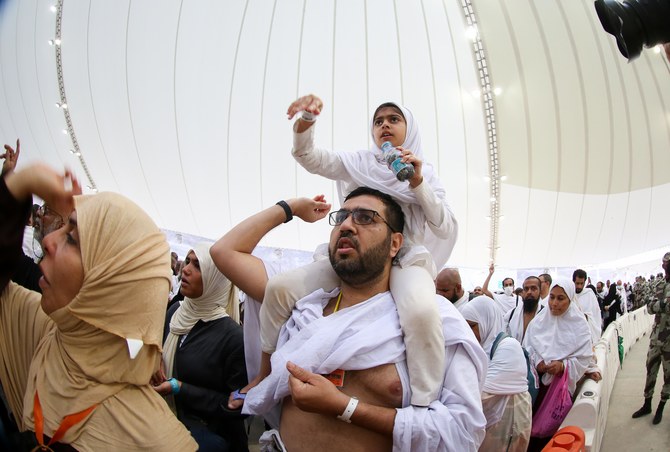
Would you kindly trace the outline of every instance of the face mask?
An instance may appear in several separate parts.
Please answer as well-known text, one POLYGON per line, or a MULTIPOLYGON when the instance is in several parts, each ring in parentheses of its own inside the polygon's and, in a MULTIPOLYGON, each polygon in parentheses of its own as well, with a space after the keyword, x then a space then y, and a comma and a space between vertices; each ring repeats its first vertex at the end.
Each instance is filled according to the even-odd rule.
POLYGON ((513 294, 513 287, 511 286, 508 286, 504 287, 504 293, 508 296, 512 296, 513 294))

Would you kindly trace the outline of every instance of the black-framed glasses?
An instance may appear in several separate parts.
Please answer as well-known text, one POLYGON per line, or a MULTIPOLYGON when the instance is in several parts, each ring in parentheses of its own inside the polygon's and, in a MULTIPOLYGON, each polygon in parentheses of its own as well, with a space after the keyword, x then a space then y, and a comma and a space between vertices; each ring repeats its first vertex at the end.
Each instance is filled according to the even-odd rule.
POLYGON ((379 217, 389 228, 393 232, 398 232, 376 211, 368 209, 354 209, 352 210, 343 209, 329 213, 329 224, 332 226, 336 226, 340 225, 351 215, 354 223, 358 225, 369 225, 374 223, 374 217, 379 217))

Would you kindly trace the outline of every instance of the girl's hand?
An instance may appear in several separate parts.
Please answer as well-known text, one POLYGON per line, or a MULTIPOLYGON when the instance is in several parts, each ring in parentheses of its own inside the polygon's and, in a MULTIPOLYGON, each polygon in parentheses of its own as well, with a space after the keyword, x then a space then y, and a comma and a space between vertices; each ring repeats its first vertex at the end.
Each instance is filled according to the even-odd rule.
POLYGON ((287 109, 288 120, 292 119, 298 112, 305 111, 311 113, 316 116, 319 115, 323 107, 323 103, 320 98, 313 94, 308 94, 310 95, 303 96, 294 101, 287 109))
POLYGON ((397 148, 401 153, 403 163, 407 163, 413 165, 414 169, 414 175, 409 179, 410 187, 415 188, 422 183, 423 179, 422 172, 422 161, 410 150, 399 146, 397 148))

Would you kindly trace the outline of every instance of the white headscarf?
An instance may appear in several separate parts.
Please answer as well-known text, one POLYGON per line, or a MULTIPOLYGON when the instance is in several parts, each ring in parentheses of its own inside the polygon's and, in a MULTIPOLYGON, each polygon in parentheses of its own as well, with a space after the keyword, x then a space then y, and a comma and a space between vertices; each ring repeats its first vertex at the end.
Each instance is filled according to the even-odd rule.
MULTIPOLYGON (((411 244, 425 245, 430 252, 437 268, 441 268, 446 262, 455 244, 456 234, 452 237, 445 239, 438 238, 426 225, 426 217, 414 194, 406 181, 398 181, 396 177, 388 168, 381 158, 381 150, 375 143, 373 132, 374 117, 370 120, 370 129, 372 137, 372 143, 369 150, 355 152, 337 151, 354 184, 338 180, 337 185, 341 203, 347 195, 357 187, 366 186, 376 189, 388 194, 400 203, 406 218, 404 234, 411 244)), ((393 103, 402 113, 406 122, 406 137, 401 146, 412 151, 417 157, 423 161, 422 167, 423 183, 428 183, 439 200, 445 201, 445 192, 432 165, 424 161, 424 155, 417 123, 410 110, 393 103)))
POLYGON ((527 365, 520 344, 512 338, 500 340, 493 358, 491 358, 491 350, 494 342, 499 333, 504 331, 504 323, 502 313, 493 300, 487 296, 478 296, 462 307, 461 313, 466 320, 478 324, 481 344, 489 361, 483 392, 488 394, 482 394, 482 404, 488 427, 499 422, 503 415, 510 395, 522 393, 527 391, 527 365))
POLYGON ((497 335, 504 330, 504 323, 502 314, 490 297, 486 296, 479 296, 464 305, 461 309, 461 313, 466 320, 477 323, 481 340, 480 342, 485 352, 490 356, 491 349, 494 341, 497 335))
POLYGON ((198 258, 202 280, 203 292, 201 296, 193 299, 186 297, 172 316, 169 327, 170 331, 165 341, 164 348, 164 356, 166 375, 169 379, 173 375, 174 357, 177 349, 178 337, 189 333, 194 325, 200 320, 207 322, 229 316, 229 312, 237 313, 239 306, 238 294, 235 287, 216 267, 211 258, 209 251, 211 244, 201 243, 192 250, 198 258))
MULTIPOLYGON (((562 278, 553 282, 550 291, 557 287, 562 287, 570 301, 568 308, 562 315, 552 315, 550 307, 540 311, 529 324, 524 340, 524 345, 533 359, 535 366, 542 360, 546 363, 555 360, 562 361, 571 358, 576 358, 568 370, 570 374, 570 392, 574 391, 577 381, 583 374, 593 354, 590 328, 585 315, 579 307, 577 301, 574 283, 568 279, 562 278)), ((542 381, 545 385, 550 383, 553 376, 548 374, 543 374, 542 381)))

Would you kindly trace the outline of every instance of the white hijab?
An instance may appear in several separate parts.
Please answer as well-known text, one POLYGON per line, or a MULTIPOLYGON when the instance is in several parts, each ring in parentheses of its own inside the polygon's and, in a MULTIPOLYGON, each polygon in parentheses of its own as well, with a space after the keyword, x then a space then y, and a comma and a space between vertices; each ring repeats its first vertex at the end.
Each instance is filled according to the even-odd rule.
MULTIPOLYGON (((374 118, 370 118, 370 129, 372 137, 370 150, 361 150, 356 152, 336 151, 354 183, 338 180, 337 185, 341 203, 347 195, 357 187, 366 186, 376 189, 388 194, 400 203, 406 218, 406 223, 404 233, 405 237, 411 244, 424 245, 430 252, 437 268, 441 268, 446 262, 455 244, 457 234, 444 240, 439 238, 426 226, 426 217, 415 195, 411 190, 407 181, 398 181, 396 177, 388 168, 381 158, 382 151, 375 143, 373 132, 373 124, 374 118)), ((412 151, 419 158, 423 161, 422 167, 423 183, 428 183, 437 197, 444 203, 445 197, 445 191, 432 165, 425 161, 418 126, 410 110, 395 103, 394 104, 402 113, 406 122, 406 137, 401 146, 412 151)))
MULTIPOLYGON (((579 368, 569 368, 571 393, 573 392, 577 381, 583 374, 593 354, 590 328, 585 315, 578 305, 574 283, 568 279, 562 278, 553 282, 550 291, 558 286, 564 290, 570 301, 568 309, 562 315, 552 315, 550 307, 540 311, 529 324, 524 340, 524 345, 533 359, 535 366, 542 360, 547 363, 553 360, 565 360, 574 357, 573 367, 579 364, 579 368)), ((542 380, 544 384, 549 384, 552 376, 544 373, 542 380)))
POLYGON ((478 296, 462 307, 461 313, 466 320, 478 323, 481 345, 488 357, 488 365, 485 383, 483 387, 482 404, 488 427, 499 422, 503 415, 510 395, 527 392, 527 365, 520 345, 515 339, 500 340, 492 360, 491 351, 494 342, 499 333, 504 331, 504 321, 501 311, 489 296, 478 296))
POLYGON ((504 322, 502 314, 490 297, 481 295, 475 298, 461 308, 461 313, 467 321, 474 322, 478 324, 481 346, 489 357, 491 350, 494 341, 498 334, 504 330, 504 322))

